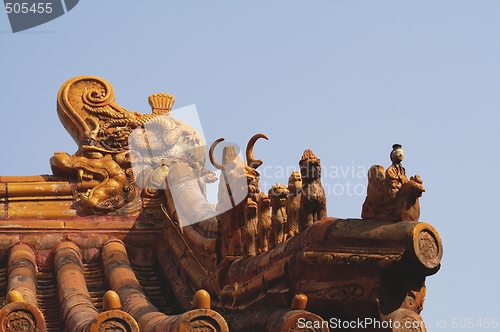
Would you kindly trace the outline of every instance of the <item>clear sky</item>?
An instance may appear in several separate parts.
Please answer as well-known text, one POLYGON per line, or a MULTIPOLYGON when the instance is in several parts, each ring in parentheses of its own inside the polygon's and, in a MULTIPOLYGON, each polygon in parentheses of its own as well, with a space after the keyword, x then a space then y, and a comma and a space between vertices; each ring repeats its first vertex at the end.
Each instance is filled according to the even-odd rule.
POLYGON ((420 174, 427 190, 421 199, 421 220, 432 224, 442 236, 444 251, 441 271, 427 279, 427 298, 422 316, 431 323, 429 330, 452 330, 452 319, 500 319, 499 199, 500 91, 500 1, 313 1, 209 1, 100 1, 82 0, 69 13, 40 26, 13 35, 5 11, 0 12, 0 117, 1 175, 50 174, 49 159, 55 151, 75 152, 76 146, 58 120, 55 107, 58 88, 67 80, 78 75, 95 75, 107 79, 115 89, 117 103, 128 109, 145 113, 151 112, 146 98, 152 93, 165 92, 176 96, 175 108, 195 104, 206 139, 211 142, 220 137, 243 146, 253 134, 260 132, 269 135, 269 141, 258 141, 254 155, 265 160, 260 169, 263 190, 277 182, 286 183, 291 168, 296 167, 304 150, 310 148, 316 153, 325 169, 323 181, 328 197, 328 216, 359 218, 365 196, 366 172, 372 164, 390 165, 389 154, 393 143, 402 143, 406 156, 403 163, 409 175, 420 174), (447 321, 446 328, 437 329, 437 319, 447 321))

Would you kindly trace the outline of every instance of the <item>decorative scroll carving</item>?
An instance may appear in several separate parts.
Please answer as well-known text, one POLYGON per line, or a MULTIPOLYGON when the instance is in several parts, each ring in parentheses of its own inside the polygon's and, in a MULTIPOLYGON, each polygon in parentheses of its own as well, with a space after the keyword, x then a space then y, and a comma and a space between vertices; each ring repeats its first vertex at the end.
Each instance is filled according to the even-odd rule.
POLYGON ((296 287, 300 292, 304 294, 312 301, 317 301, 321 298, 321 301, 329 301, 336 302, 348 300, 364 300, 369 299, 372 295, 372 293, 377 286, 376 281, 367 279, 368 280, 338 281, 334 283, 330 282, 316 282, 312 281, 306 282, 306 281, 298 283, 296 287))
POLYGON ((304 262, 310 265, 378 265, 381 267, 385 267, 392 263, 401 259, 401 254, 367 254, 353 253, 331 252, 313 252, 305 251, 302 258, 304 262))
POLYGON ((423 269, 435 270, 439 268, 439 265, 442 258, 443 252, 442 242, 438 233, 432 226, 424 223, 418 223, 416 227, 413 230, 413 243, 410 252, 421 265, 423 269))
POLYGON ((120 310, 108 310, 95 317, 90 323, 89 328, 89 332, 140 332, 138 324, 132 316, 125 312, 120 310))
POLYGON ((324 289, 324 297, 329 300, 338 301, 344 300, 350 298, 361 298, 365 292, 363 288, 355 284, 353 285, 331 286, 331 287, 324 289))
MULTIPOLYGON (((191 332, 213 332, 211 331, 229 332, 229 328, 223 317, 215 311, 208 309, 196 309, 177 316, 179 318, 168 325, 168 331, 191 332)), ((164 327, 159 324, 158 327, 164 327)))
POLYGON ((130 330, 128 326, 124 325, 120 322, 115 320, 109 320, 104 322, 103 322, 100 327, 100 331, 105 332, 127 332, 130 330))
POLYGON ((438 247, 436 241, 431 233, 427 232, 423 232, 419 233, 419 237, 418 241, 419 245, 418 247, 418 251, 423 259, 426 261, 431 261, 436 259, 438 255, 438 247))
POLYGON ((21 310, 17 310, 12 312, 7 315, 3 321, 3 327, 5 331, 35 331, 35 317, 28 311, 21 310))
POLYGON ((39 310, 39 309, 27 302, 13 302, 6 305, 6 306, 0 309, 0 332, 22 331, 33 332, 46 332, 45 320, 43 315, 39 310))
POLYGON ((362 209, 362 218, 367 219, 375 219, 395 221, 418 221, 420 214, 419 198, 425 190, 419 175, 412 176, 408 181, 405 169, 401 163, 404 158, 404 153, 400 144, 394 144, 391 154, 392 165, 388 167, 385 173, 382 166, 378 165, 371 166, 368 172, 368 181, 367 196, 362 209))

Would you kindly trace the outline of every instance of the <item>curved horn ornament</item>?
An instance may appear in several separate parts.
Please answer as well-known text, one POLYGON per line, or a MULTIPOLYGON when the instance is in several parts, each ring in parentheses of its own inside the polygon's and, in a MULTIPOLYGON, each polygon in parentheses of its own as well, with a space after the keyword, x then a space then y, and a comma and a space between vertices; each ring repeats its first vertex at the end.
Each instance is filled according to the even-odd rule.
POLYGON ((263 161, 260 159, 257 160, 254 158, 253 151, 254 146, 257 140, 261 138, 268 140, 268 139, 267 135, 261 133, 257 133, 259 134, 254 135, 249 141, 247 145, 246 150, 247 165, 255 169, 262 165, 263 161))
POLYGON ((214 157, 214 151, 216 146, 221 142, 225 140, 225 138, 220 138, 215 141, 212 144, 209 150, 209 157, 210 161, 214 167, 220 170, 223 170, 224 166, 216 161, 214 157))

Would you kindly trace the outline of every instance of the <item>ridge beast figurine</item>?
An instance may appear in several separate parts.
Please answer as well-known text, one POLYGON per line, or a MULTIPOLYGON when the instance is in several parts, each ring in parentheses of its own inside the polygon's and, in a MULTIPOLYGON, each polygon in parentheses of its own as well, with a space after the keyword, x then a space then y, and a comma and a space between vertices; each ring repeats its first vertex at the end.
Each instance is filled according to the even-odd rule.
POLYGON ((285 234, 287 238, 293 236, 299 232, 299 222, 298 224, 299 214, 298 216, 299 211, 301 198, 302 180, 300 173, 297 171, 293 171, 289 178, 288 185, 288 196, 286 202, 286 208, 287 222, 286 227, 285 234))
POLYGON ((302 180, 302 186, 299 213, 299 231, 302 231, 313 223, 325 218, 327 216, 326 207, 326 197, 321 182, 321 169, 320 160, 312 151, 308 149, 304 153, 299 163, 302 180))
POLYGON ((419 175, 412 176, 408 181, 405 169, 401 163, 404 158, 404 152, 400 144, 394 144, 390 155, 392 163, 384 173, 383 166, 377 165, 371 166, 368 172, 368 181, 367 196, 362 211, 362 218, 367 219, 379 219, 397 221, 418 221, 420 214, 419 198, 425 190, 421 183, 423 183, 419 175))

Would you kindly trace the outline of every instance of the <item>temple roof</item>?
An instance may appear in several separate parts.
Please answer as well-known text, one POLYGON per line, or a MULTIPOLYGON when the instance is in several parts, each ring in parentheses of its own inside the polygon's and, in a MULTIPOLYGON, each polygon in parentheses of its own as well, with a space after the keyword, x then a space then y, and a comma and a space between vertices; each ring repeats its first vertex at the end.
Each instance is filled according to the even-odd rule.
POLYGON ((425 190, 418 175, 407 177, 399 159, 385 170, 380 164, 370 167, 368 189, 361 219, 328 218, 325 192, 322 185, 320 159, 308 148, 299 162, 300 172, 293 172, 288 185, 276 183, 267 194, 260 191, 260 175, 257 169, 264 162, 254 157, 253 150, 256 140, 268 137, 258 132, 248 140, 245 159, 236 156, 235 149, 225 147, 220 165, 214 156, 215 146, 225 139, 217 139, 208 151, 210 162, 221 171, 217 206, 210 204, 205 195, 206 183, 217 181, 217 175, 205 167, 206 153, 202 137, 192 127, 170 116, 173 96, 164 93, 150 96, 151 114, 131 112, 116 103, 114 91, 109 83, 99 77, 81 76, 69 80, 59 89, 57 109, 60 120, 78 145, 76 153, 55 152, 50 161, 53 174, 32 176, 0 176, 0 300, 6 303, 0 310, 0 331, 144 331, 201 331, 264 332, 309 330, 300 321, 318 322, 318 331, 327 331, 330 319, 352 320, 368 318, 374 320, 423 323, 421 312, 426 291, 425 278, 439 271, 443 250, 440 236, 432 226, 418 221, 420 214, 419 198, 425 190))

